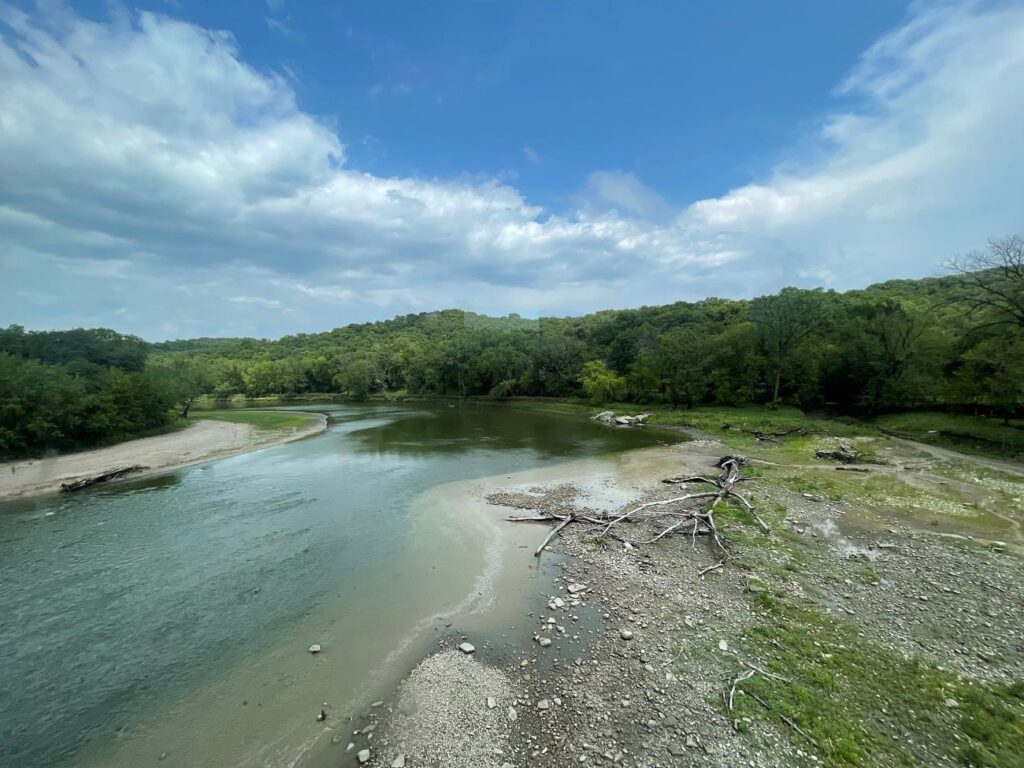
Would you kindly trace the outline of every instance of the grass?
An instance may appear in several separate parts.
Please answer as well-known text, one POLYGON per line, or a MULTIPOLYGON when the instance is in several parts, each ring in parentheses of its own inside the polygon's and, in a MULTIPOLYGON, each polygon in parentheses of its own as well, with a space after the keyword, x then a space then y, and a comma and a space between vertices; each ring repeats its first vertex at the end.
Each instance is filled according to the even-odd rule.
POLYGON ((737 696, 733 717, 767 718, 789 734, 795 746, 825 759, 826 765, 856 768, 863 766, 911 766, 931 764, 936 751, 952 757, 965 766, 1008 768, 1019 765, 1024 749, 1024 683, 1005 685, 969 683, 920 660, 910 659, 864 640, 853 625, 835 620, 810 604, 797 604, 764 592, 752 596, 761 620, 744 636, 744 649, 785 681, 756 676, 739 686, 757 697, 737 696), (787 717, 818 745, 782 721, 787 717), (952 698, 955 708, 946 704, 952 698))
POLYGON ((314 417, 311 414, 261 410, 211 410, 209 411, 195 411, 190 417, 190 421, 209 419, 234 423, 248 424, 258 429, 270 431, 306 427, 314 417))
POLYGON ((916 412, 882 416, 875 419, 872 424, 885 431, 921 442, 957 450, 1009 459, 1024 458, 1024 430, 1020 420, 1013 420, 1008 424, 1003 424, 1001 420, 986 417, 930 412, 916 412))

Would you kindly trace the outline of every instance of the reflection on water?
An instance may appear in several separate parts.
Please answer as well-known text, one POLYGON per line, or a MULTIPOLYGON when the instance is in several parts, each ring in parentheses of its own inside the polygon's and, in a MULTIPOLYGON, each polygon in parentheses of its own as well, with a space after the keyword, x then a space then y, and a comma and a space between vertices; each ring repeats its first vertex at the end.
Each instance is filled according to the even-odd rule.
POLYGON ((163 765, 276 764, 295 744, 262 744, 275 729, 288 734, 288 716, 322 697, 343 701, 409 632, 411 623, 458 601, 484 564, 472 526, 441 525, 427 512, 410 518, 412 501, 427 489, 444 482, 531 468, 561 458, 587 456, 650 444, 667 436, 651 431, 608 429, 581 419, 484 407, 327 406, 330 431, 315 438, 140 481, 0 505, 0 670, 0 765, 43 766, 67 761, 92 765, 135 765, 140 753, 149 759, 174 742, 163 765), (330 650, 312 667, 304 650, 313 635, 330 650))

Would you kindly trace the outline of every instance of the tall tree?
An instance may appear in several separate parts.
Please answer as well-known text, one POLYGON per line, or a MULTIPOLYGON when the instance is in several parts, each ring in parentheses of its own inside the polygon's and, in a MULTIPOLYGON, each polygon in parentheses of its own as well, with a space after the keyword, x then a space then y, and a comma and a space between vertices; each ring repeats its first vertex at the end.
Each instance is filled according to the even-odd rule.
POLYGON ((751 302, 750 316, 756 325, 760 339, 773 370, 774 380, 772 401, 779 402, 783 373, 800 344, 815 332, 824 317, 821 290, 809 291, 787 286, 775 295, 760 297, 751 302))

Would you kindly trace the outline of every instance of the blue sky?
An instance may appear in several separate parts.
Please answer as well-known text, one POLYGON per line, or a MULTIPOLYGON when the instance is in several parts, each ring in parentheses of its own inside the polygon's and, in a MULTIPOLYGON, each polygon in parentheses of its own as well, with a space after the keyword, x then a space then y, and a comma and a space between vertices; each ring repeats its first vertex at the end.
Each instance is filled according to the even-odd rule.
POLYGON ((1024 151, 1018 136, 1024 111, 1024 4, 859 2, 359 2, 181 2, 0 4, 0 125, 0 320, 33 327, 108 326, 154 338, 202 335, 276 335, 453 306, 489 313, 563 314, 715 296, 754 296, 786 285, 858 287, 880 279, 935 274, 944 259, 1022 228, 1024 151))

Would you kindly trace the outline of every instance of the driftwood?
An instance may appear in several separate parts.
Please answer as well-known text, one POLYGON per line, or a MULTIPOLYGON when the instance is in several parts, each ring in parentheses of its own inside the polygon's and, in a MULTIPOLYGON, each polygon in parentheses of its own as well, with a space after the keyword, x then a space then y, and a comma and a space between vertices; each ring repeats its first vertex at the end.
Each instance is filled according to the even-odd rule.
POLYGON ((778 438, 792 434, 805 435, 807 431, 803 428, 795 428, 788 430, 781 431, 767 432, 760 430, 754 430, 736 427, 731 424, 727 423, 722 425, 723 429, 743 432, 752 435, 757 441, 766 442, 777 443, 781 442, 778 438))
MULTIPOLYGON (((738 691, 748 696, 769 712, 773 712, 771 706, 763 699, 750 691, 739 688, 740 684, 756 675, 761 675, 766 678, 786 683, 792 682, 787 678, 772 673, 760 667, 747 663, 747 669, 740 673, 732 682, 729 690, 725 697, 728 710, 732 713, 734 706, 734 697, 738 691)), ((821 751, 821 744, 797 725, 792 719, 781 713, 777 713, 782 721, 814 746, 821 751)))
POLYGON ((770 527, 758 514, 748 499, 736 490, 736 486, 747 479, 742 476, 741 469, 748 461, 743 456, 724 456, 715 464, 722 472, 715 478, 697 476, 669 479, 663 482, 674 484, 702 483, 713 486, 707 491, 687 494, 667 499, 647 502, 634 507, 615 517, 598 517, 569 513, 548 513, 531 516, 518 516, 506 518, 512 522, 559 522, 534 553, 538 557, 560 532, 571 523, 576 522, 602 526, 601 536, 611 536, 631 546, 652 544, 682 529, 688 534, 695 548, 697 535, 708 535, 719 554, 718 562, 698 572, 700 576, 723 567, 730 558, 729 548, 716 523, 714 515, 718 504, 729 499, 735 499, 752 517, 765 534, 770 534, 770 527), (666 515, 673 517, 673 521, 652 538, 644 541, 631 541, 612 533, 613 527, 625 523, 633 523, 642 518, 654 518, 666 515), (679 509, 680 505, 697 501, 701 502, 701 506, 679 509))
POLYGON ((815 456, 820 459, 832 460, 847 464, 857 462, 857 456, 852 447, 844 443, 839 443, 837 448, 829 451, 823 450, 819 450, 815 452, 815 456))
POLYGON ((97 484, 107 482, 113 480, 122 478, 128 475, 142 471, 147 468, 142 465, 132 465, 132 466, 115 469, 103 473, 67 483, 61 483, 61 492, 70 492, 79 490, 97 484))

